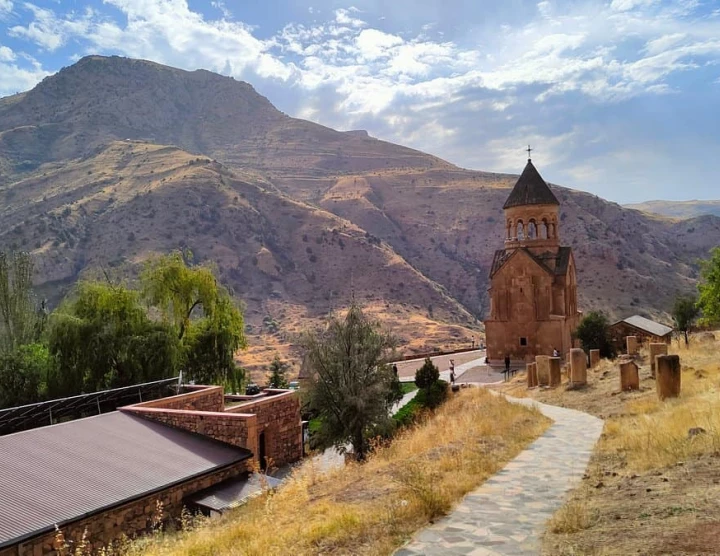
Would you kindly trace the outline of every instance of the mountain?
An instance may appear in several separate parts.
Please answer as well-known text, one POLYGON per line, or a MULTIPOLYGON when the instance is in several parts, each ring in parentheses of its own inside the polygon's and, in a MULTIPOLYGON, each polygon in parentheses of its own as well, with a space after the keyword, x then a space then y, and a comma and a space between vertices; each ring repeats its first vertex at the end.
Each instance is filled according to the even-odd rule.
MULTIPOLYGON (((517 176, 465 170, 428 154, 373 138, 361 130, 341 132, 282 114, 248 84, 202 70, 189 72, 141 60, 90 56, 44 80, 32 90, 0 100, 0 248, 14 246, 31 250, 38 259, 38 287, 55 301, 79 277, 94 275, 101 270, 132 278, 148 255, 189 246, 199 261, 214 261, 222 278, 246 304, 253 351, 242 362, 255 365, 271 360, 274 349, 286 354, 295 333, 354 296, 394 330, 404 344, 415 350, 460 344, 479 334, 478 322, 488 309, 488 274, 494 250, 503 245, 504 228, 502 206, 517 176)), ((612 318, 637 313, 666 320, 675 295, 695 288, 698 272, 696 261, 720 242, 720 218, 712 216, 680 221, 625 208, 591 195, 552 185, 561 205, 560 239, 576 250, 581 308, 605 310, 612 318)))
POLYGON ((669 217, 686 219, 709 215, 720 217, 720 200, 709 200, 701 201, 697 200, 683 201, 670 201, 655 200, 642 203, 623 205, 627 208, 643 211, 669 217))

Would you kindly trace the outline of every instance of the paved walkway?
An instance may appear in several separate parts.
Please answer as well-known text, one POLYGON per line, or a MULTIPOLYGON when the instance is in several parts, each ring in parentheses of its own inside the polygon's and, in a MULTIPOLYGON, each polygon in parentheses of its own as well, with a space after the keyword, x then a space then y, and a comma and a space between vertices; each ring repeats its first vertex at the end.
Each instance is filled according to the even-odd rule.
POLYGON ((466 554, 476 556, 517 555, 539 554, 546 522, 563 503, 568 492, 578 484, 585 471, 594 446, 602 431, 604 421, 582 412, 539 403, 529 399, 507 398, 511 401, 537 407, 554 422, 546 432, 500 471, 467 496, 449 515, 418 533, 410 543, 396 552, 396 556, 466 554))

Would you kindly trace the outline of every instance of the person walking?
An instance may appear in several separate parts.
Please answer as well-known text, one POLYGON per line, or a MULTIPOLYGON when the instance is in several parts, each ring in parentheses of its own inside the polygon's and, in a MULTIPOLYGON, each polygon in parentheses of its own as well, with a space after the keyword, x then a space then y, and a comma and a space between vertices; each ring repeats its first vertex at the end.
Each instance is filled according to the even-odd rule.
POLYGON ((451 359, 449 364, 450 374, 451 385, 454 385, 455 381, 455 367, 454 360, 451 359))

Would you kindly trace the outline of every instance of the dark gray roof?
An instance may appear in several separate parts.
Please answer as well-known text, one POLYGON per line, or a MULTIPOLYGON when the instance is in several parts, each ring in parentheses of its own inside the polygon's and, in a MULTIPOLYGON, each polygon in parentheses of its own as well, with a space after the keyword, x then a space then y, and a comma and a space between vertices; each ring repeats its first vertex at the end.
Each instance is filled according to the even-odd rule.
POLYGON ((52 529, 56 523, 60 525, 168 487, 172 485, 243 460, 251 456, 249 451, 132 415, 115 411, 97 416, 31 430, 0 437, 0 548, 52 529))
POLYGON ((617 322, 616 324, 623 322, 658 337, 663 337, 669 334, 673 331, 673 328, 653 321, 639 315, 635 315, 617 322))
POLYGON ((528 160, 527 164, 502 208, 506 209, 517 206, 534 205, 559 205, 559 202, 530 160, 528 160))
POLYGON ((523 246, 513 250, 496 250, 493 261, 490 273, 490 277, 500 270, 513 254, 519 251, 523 251, 549 273, 561 276, 565 275, 570 261, 572 250, 570 247, 560 247, 557 253, 548 252, 536 255, 523 246))
POLYGON ((268 476, 262 477, 266 484, 265 488, 259 475, 254 473, 245 477, 228 479, 201 492, 190 498, 190 502, 208 509, 220 512, 242 505, 252 497, 262 494, 263 488, 273 489, 281 484, 281 480, 268 476))

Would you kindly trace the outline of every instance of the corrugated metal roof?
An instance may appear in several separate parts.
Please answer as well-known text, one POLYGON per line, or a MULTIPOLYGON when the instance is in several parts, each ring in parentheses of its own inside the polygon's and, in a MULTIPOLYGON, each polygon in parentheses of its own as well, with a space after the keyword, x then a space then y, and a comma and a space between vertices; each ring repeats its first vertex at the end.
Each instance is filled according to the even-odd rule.
POLYGON ((634 315, 625 319, 622 321, 630 325, 650 333, 658 337, 662 337, 672 332, 673 328, 667 326, 653 321, 638 315, 634 315))
MULTIPOLYGON (((264 487, 259 474, 254 474, 241 478, 229 479, 207 489, 192 497, 189 501, 197 505, 216 511, 221 512, 241 505, 252 497, 261 493, 264 487)), ((267 484, 266 488, 276 488, 282 481, 271 477, 263 477, 267 484)))
POLYGON ((250 457, 249 451, 118 411, 0 437, 0 547, 15 543, 61 524, 142 496, 250 457))

